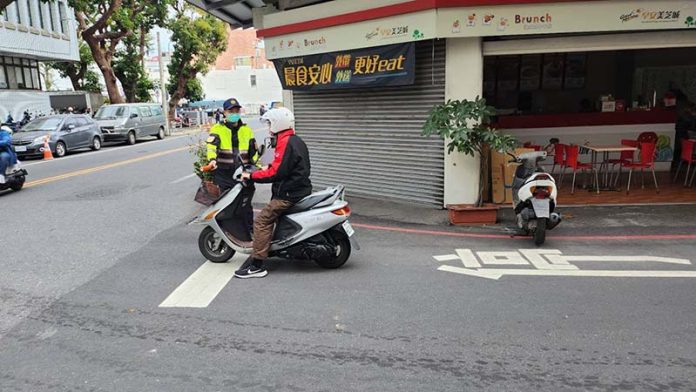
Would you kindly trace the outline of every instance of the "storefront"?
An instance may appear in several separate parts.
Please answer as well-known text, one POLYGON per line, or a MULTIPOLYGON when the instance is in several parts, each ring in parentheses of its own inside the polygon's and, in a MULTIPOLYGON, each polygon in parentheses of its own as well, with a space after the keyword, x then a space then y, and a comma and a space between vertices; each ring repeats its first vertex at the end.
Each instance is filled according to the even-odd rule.
MULTIPOLYGON (((265 15, 269 23, 259 34, 265 36, 268 58, 299 62, 308 55, 380 47, 417 41, 413 84, 396 87, 355 87, 350 89, 296 90, 285 99, 297 112, 297 126, 313 151, 316 184, 346 183, 353 194, 439 205, 476 200, 478 159, 443 152, 443 142, 419 137, 421 127, 432 105, 447 100, 484 96, 501 113, 497 125, 525 144, 544 146, 554 137, 564 144, 589 145, 618 145, 622 139, 636 139, 643 131, 656 134, 658 171, 669 171, 677 143, 675 131, 677 116, 673 94, 696 100, 696 3, 688 1, 512 1, 450 1, 386 3, 378 8, 344 13, 293 25, 278 24, 283 13, 265 15)), ((315 7, 319 16, 329 12, 327 4, 303 8, 305 14, 315 7)))

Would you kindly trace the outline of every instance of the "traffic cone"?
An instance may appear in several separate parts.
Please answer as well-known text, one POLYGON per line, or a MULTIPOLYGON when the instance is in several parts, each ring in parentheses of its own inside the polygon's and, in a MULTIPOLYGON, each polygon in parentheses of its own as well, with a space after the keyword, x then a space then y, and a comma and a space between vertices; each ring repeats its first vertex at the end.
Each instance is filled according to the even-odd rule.
POLYGON ((48 134, 44 139, 43 152, 43 159, 46 160, 52 160, 53 156, 48 142, 49 138, 48 134))

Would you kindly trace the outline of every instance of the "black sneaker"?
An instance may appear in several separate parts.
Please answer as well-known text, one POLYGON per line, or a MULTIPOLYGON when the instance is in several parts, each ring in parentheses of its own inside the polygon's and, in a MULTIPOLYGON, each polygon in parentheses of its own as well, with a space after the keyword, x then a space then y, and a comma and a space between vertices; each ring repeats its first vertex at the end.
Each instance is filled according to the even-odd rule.
POLYGON ((268 273, 266 269, 262 267, 258 267, 253 265, 249 266, 249 267, 238 270, 235 273, 235 277, 240 279, 255 278, 261 278, 265 277, 268 273))

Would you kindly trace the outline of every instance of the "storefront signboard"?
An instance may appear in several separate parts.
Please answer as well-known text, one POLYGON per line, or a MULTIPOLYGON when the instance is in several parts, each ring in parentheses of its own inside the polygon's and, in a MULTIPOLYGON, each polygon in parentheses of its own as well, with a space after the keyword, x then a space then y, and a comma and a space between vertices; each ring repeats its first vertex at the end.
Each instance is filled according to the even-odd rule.
POLYGON ((287 58, 273 60, 283 88, 287 90, 320 90, 341 89, 361 87, 396 86, 413 84, 415 79, 415 43, 409 43, 383 46, 377 47, 287 58))
POLYGON ((274 59, 337 51, 371 47, 399 43, 412 42, 435 38, 435 32, 436 10, 432 10, 406 14, 393 17, 343 25, 274 37, 265 38, 265 47, 267 58, 274 59))
POLYGON ((461 37, 527 35, 559 33, 657 30, 678 29, 696 29, 696 1, 679 0, 646 1, 632 0, 603 1, 570 2, 537 4, 523 4, 504 6, 453 8, 438 9, 437 26, 437 37, 461 37))

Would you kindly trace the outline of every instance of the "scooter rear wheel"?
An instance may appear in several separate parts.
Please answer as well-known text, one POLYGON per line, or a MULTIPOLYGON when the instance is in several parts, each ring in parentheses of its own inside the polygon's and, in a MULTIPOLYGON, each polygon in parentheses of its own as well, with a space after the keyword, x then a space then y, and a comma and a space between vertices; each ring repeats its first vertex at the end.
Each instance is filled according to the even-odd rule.
POLYGON ((206 259, 215 263, 224 263, 231 259, 235 255, 235 250, 228 246, 222 238, 210 227, 206 227, 201 232, 198 239, 199 250, 206 259))
POLYGON ((345 264, 350 256, 351 252, 351 246, 350 242, 348 238, 343 236, 334 236, 334 240, 336 244, 336 252, 335 256, 330 259, 324 260, 315 260, 315 263, 324 268, 329 269, 335 269, 340 267, 345 264))

